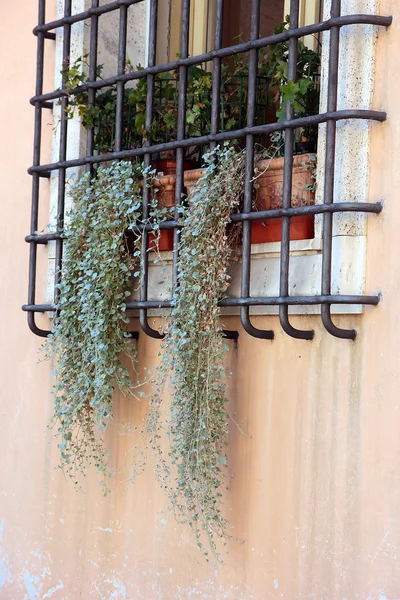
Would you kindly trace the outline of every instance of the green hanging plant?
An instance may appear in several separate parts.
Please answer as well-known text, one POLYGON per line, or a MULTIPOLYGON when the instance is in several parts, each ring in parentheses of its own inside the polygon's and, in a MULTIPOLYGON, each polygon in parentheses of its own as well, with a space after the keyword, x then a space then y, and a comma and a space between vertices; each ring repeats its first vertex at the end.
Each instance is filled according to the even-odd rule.
MULTIPOLYGON (((235 233, 231 231, 230 215, 242 208, 245 155, 227 144, 205 156, 205 173, 180 211, 181 236, 178 261, 178 285, 174 295, 171 317, 161 351, 162 356, 155 391, 151 396, 147 430, 156 459, 157 478, 167 490, 178 519, 188 523, 203 554, 208 560, 210 553, 219 561, 219 542, 230 538, 229 524, 223 513, 222 492, 229 479, 226 451, 228 427, 225 360, 228 347, 223 338, 218 303, 226 294, 230 279, 228 271, 235 233), (162 402, 166 382, 171 377, 173 389, 168 428, 169 452, 167 458, 162 449, 162 402)), ((134 278, 140 276, 141 234, 137 226, 151 221, 159 236, 159 223, 167 218, 166 208, 159 208, 156 194, 151 192, 149 218, 143 221, 142 180, 150 187, 155 173, 134 166, 128 161, 99 167, 93 179, 87 173, 70 189, 73 206, 65 235, 65 252, 54 329, 46 344, 47 358, 56 358, 55 407, 52 423, 57 429, 62 468, 72 477, 92 462, 102 474, 101 484, 106 488, 108 454, 102 435, 112 419, 112 393, 117 386, 125 395, 135 395, 135 385, 120 358, 126 354, 134 364, 136 357, 135 348, 127 332, 126 299, 131 293, 134 278), (134 251, 128 249, 126 233, 132 231, 134 251)))
MULTIPOLYGON (((126 231, 135 227, 142 220, 142 192, 138 183, 143 177, 143 170, 126 161, 100 167, 93 179, 86 173, 71 189, 72 209, 65 234, 62 280, 59 286, 58 314, 55 318, 53 332, 45 344, 46 358, 56 358, 55 404, 52 425, 57 428, 62 469, 73 478, 78 471, 85 472, 87 464, 93 463, 102 474, 101 485, 105 485, 105 479, 109 474, 107 466, 108 453, 101 436, 112 419, 112 394, 116 386, 126 395, 133 395, 135 387, 126 368, 121 363, 121 357, 125 354, 134 364, 137 352, 126 330, 129 320, 126 315, 126 299, 132 292, 132 278, 139 275, 141 234, 132 232, 135 251, 128 250, 126 231)), ((157 198, 153 194, 149 220, 158 222, 165 211, 157 209, 157 198)), ((152 180, 153 173, 149 171, 145 176, 146 185, 152 180)))
POLYGON ((244 155, 225 145, 205 157, 207 168, 189 199, 189 206, 182 210, 182 228, 178 268, 178 288, 174 296, 171 320, 162 348, 162 360, 159 369, 158 392, 152 397, 148 425, 152 446, 157 455, 156 466, 158 478, 163 487, 167 488, 169 496, 178 517, 189 524, 205 557, 211 552, 219 561, 218 540, 229 537, 229 525, 222 513, 222 489, 228 475, 226 451, 228 424, 226 389, 226 372, 223 364, 228 348, 224 340, 219 314, 218 302, 225 294, 229 285, 228 265, 231 252, 227 228, 231 215, 239 206, 243 191, 244 155), (172 380, 173 390, 169 424, 170 460, 164 457, 160 443, 162 424, 162 398, 165 384, 170 375, 172 380), (175 482, 171 483, 171 474, 175 474, 175 482))

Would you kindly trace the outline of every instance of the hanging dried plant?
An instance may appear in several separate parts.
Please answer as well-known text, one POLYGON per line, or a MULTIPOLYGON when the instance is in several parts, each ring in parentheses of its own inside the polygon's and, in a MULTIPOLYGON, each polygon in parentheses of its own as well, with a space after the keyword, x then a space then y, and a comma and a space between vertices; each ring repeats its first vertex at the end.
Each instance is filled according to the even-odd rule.
POLYGON ((244 155, 225 145, 205 157, 207 167, 189 200, 189 205, 182 213, 183 226, 179 251, 178 274, 178 287, 175 294, 170 324, 162 348, 162 361, 159 370, 158 391, 152 398, 148 426, 152 445, 157 453, 156 470, 161 484, 169 490, 169 496, 179 519, 189 524, 204 555, 208 557, 210 550, 219 560, 218 540, 229 537, 229 526, 222 512, 222 490, 228 474, 226 451, 228 424, 226 389, 226 374, 224 362, 228 348, 224 339, 219 314, 218 302, 225 294, 229 285, 228 267, 231 250, 228 241, 227 227, 231 215, 239 206, 243 188, 244 155), (160 444, 162 424, 162 399, 166 382, 171 375, 173 390, 169 421, 170 461, 164 455, 160 444), (171 484, 171 473, 176 479, 171 484))

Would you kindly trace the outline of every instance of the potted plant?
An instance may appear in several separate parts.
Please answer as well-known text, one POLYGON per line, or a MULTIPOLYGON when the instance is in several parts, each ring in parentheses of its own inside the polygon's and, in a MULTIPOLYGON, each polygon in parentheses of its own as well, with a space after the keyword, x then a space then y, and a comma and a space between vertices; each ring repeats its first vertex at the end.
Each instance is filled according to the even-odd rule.
MULTIPOLYGON (((296 118, 317 113, 319 100, 319 77, 320 57, 318 52, 311 51, 299 40, 297 63, 297 83, 288 81, 288 42, 283 42, 260 51, 258 67, 256 121, 260 123, 275 119, 283 119, 287 99, 293 103, 296 118)), ((154 117, 150 132, 145 129, 147 82, 145 78, 137 80, 135 87, 125 89, 123 124, 123 148, 141 147, 146 136, 150 136, 154 144, 166 142, 176 139, 179 83, 179 70, 159 74, 155 76, 154 117)), ((248 64, 246 56, 238 55, 229 63, 223 63, 220 96, 220 123, 222 132, 242 128, 247 124, 248 64)), ((185 123, 187 137, 195 137, 208 134, 211 128, 212 75, 200 66, 191 66, 188 71, 187 101, 185 123)), ((99 152, 113 150, 115 130, 116 89, 110 89, 97 95, 95 107, 89 107, 86 92, 71 99, 69 111, 77 107, 85 127, 95 127, 95 141, 99 152)), ((257 140, 265 146, 267 158, 255 165, 255 209, 262 210, 282 206, 283 172, 283 161, 276 151, 276 136, 257 140)), ((292 205, 313 203, 314 169, 309 167, 315 163, 317 127, 308 127, 296 133, 294 152, 292 205)), ((176 163, 173 152, 152 156, 152 165, 160 174, 153 183, 159 190, 158 199, 169 208, 174 204, 176 163)), ((186 150, 184 166, 184 185, 189 193, 204 172, 199 166, 202 155, 208 149, 195 147, 186 150)), ((252 227, 252 243, 280 240, 280 219, 254 223, 252 227)), ((291 237, 297 239, 313 237, 313 216, 292 218, 291 237)), ((63 71, 67 89, 85 81, 83 58, 72 66, 66 65, 63 71)), ((173 236, 171 231, 163 230, 159 248, 171 249, 173 236)), ((289 24, 287 19, 276 28, 276 33, 286 30, 289 24)), ((279 155, 285 142, 280 137, 279 155)), ((239 150, 243 141, 236 143, 239 150)), ((127 69, 134 69, 128 62, 127 69)))
MULTIPOLYGON (((258 70, 269 81, 269 103, 275 113, 275 121, 284 120, 286 103, 290 99, 294 108, 295 118, 317 114, 319 109, 319 80, 320 58, 319 52, 310 50, 299 40, 297 59, 297 78, 295 83, 288 81, 288 42, 279 43, 260 51, 258 70)), ((255 189, 254 209, 263 211, 282 207, 284 161, 282 157, 284 146, 283 135, 278 133, 258 141, 265 146, 265 157, 255 163, 254 185, 255 189)), ((315 195, 316 152, 318 131, 317 126, 311 126, 296 132, 294 145, 292 206, 301 206, 313 204, 315 195)), ((252 225, 252 243, 279 241, 281 237, 281 218, 263 221, 254 221, 252 225)), ((291 224, 291 240, 314 238, 314 218, 310 215, 292 217, 291 224)), ((204 172, 201 168, 185 172, 185 186, 189 195, 204 172)), ((234 68, 230 72, 231 78, 247 75, 247 61, 239 57, 234 63, 234 68)), ((231 111, 228 123, 231 129, 239 129, 245 125, 241 119, 242 113, 231 111)), ((275 30, 276 35, 288 29, 289 21, 287 17, 275 30)), ((244 100, 248 91, 245 87, 244 100)))
MULTIPOLYGON (((255 191, 254 206, 255 210, 274 210, 282 207, 284 157, 271 158, 263 159, 257 163, 255 178, 257 182, 255 191)), ((315 196, 315 172, 316 154, 311 154, 294 155, 292 171, 292 187, 291 206, 296 207, 313 205, 315 196)), ((282 218, 275 218, 262 221, 254 221, 252 225, 252 232, 251 239, 253 244, 280 241, 281 235, 282 218)), ((312 215, 299 215, 291 218, 290 240, 310 239, 314 237, 314 220, 312 215)))
MULTIPOLYGON (((232 213, 240 209, 243 196, 245 151, 224 145, 205 158, 207 168, 200 172, 201 180, 185 175, 187 187, 194 181, 189 199, 180 212, 183 225, 178 262, 178 285, 174 295, 171 319, 165 339, 157 389, 152 396, 148 426, 151 446, 162 455, 160 435, 163 388, 172 371, 173 392, 170 419, 170 456, 156 461, 159 478, 179 516, 190 525, 200 548, 207 558, 210 551, 218 558, 218 540, 230 537, 228 524, 223 513, 221 488, 228 477, 226 449, 227 423, 224 360, 227 350, 220 321, 218 302, 226 293, 229 283, 228 267, 232 248, 227 227, 232 213)), ((136 226, 143 223, 142 185, 151 185, 149 223, 165 220, 174 200, 175 174, 142 173, 128 161, 98 168, 93 181, 86 175, 72 193, 75 208, 69 226, 55 329, 48 343, 48 355, 59 357, 54 420, 59 435, 62 464, 71 475, 83 468, 87 459, 95 463, 103 475, 107 477, 107 453, 99 437, 112 418, 112 391, 117 384, 127 393, 134 394, 134 386, 120 361, 120 353, 127 353, 133 361, 136 355, 127 342, 125 300, 131 289, 133 277, 141 275, 137 265, 141 252, 141 237, 136 226), (130 226, 133 233, 133 249, 128 253, 125 232, 130 226)), ((149 134, 155 142, 170 139, 175 135, 179 73, 156 77, 158 98, 151 132, 145 131, 146 80, 139 80, 136 87, 125 91, 124 147, 142 147, 144 137, 149 134)), ((221 129, 238 129, 246 124, 247 67, 237 60, 224 71, 221 93, 221 129)), ((197 67, 191 72, 186 113, 187 134, 195 137, 210 131, 212 75, 197 67)), ((85 94, 74 100, 86 127, 96 127, 96 143, 100 152, 112 149, 115 126, 115 90, 98 95, 95 107, 89 107, 85 94)), ((279 205, 281 195, 271 177, 273 161, 281 161, 282 137, 268 139, 263 156, 257 156, 254 178, 255 207, 264 200, 269 209, 279 205), (274 184, 275 201, 270 200, 274 184)), ((307 84, 300 84, 297 92, 281 77, 279 85, 281 106, 291 93, 297 101, 307 84)), ((275 110, 277 100, 273 86, 264 107, 275 110)), ((259 56, 265 73, 272 67, 266 51, 259 56)), ((185 157, 199 159, 190 149, 185 157)), ((170 158, 152 156, 154 161, 170 158)), ((264 75, 268 83, 272 75, 264 75)))
MULTIPOLYGON (((183 226, 178 266, 179 286, 174 295, 171 319, 165 338, 157 388, 151 395, 147 427, 149 447, 156 452, 157 475, 167 492, 178 517, 190 526, 200 549, 208 561, 210 553, 219 561, 219 542, 230 537, 229 524, 223 512, 221 487, 229 478, 226 453, 228 420, 224 360, 227 350, 219 318, 218 300, 225 294, 229 284, 228 265, 232 249, 227 236, 227 226, 231 214, 238 210, 243 192, 244 153, 224 145, 205 159, 208 167, 191 204, 180 209, 183 226), (174 388, 170 418, 171 447, 167 457, 163 457, 160 441, 163 389, 172 367, 174 388)), ((63 470, 79 486, 79 472, 85 474, 87 465, 92 464, 98 469, 104 494, 108 493, 107 480, 111 474, 108 465, 108 452, 102 436, 113 418, 112 395, 115 388, 133 397, 140 382, 132 381, 131 375, 120 360, 124 354, 136 362, 136 352, 127 330, 126 299, 131 293, 132 279, 140 276, 141 235, 138 224, 158 223, 165 219, 165 211, 159 210, 155 195, 151 194, 151 208, 149 218, 143 221, 141 180, 150 186, 155 174, 125 161, 99 166, 94 177, 87 173, 72 187, 73 206, 65 233, 65 252, 53 333, 46 342, 47 358, 55 358, 57 363, 52 424, 56 432, 63 470), (126 234, 130 228, 134 236, 135 252, 128 252, 126 234)))

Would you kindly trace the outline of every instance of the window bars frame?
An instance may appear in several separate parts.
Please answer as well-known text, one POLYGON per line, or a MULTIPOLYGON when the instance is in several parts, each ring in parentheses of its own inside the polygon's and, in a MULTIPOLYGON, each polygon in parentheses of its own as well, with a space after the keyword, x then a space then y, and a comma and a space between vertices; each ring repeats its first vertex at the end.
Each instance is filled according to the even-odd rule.
MULTIPOLYGON (((336 125, 339 120, 358 119, 382 122, 386 120, 386 111, 352 109, 337 110, 340 33, 342 26, 364 24, 389 27, 393 17, 368 14, 341 15, 341 0, 331 0, 331 18, 299 28, 299 0, 291 0, 289 30, 260 39, 259 34, 261 0, 252 0, 250 40, 227 47, 222 46, 224 0, 217 0, 214 43, 214 49, 201 55, 189 56, 190 0, 182 0, 180 59, 164 64, 156 64, 157 18, 158 0, 150 0, 150 22, 148 40, 148 66, 142 70, 125 72, 128 12, 129 7, 147 0, 117 0, 99 7, 99 0, 92 0, 91 8, 78 14, 71 15, 71 0, 64 0, 64 17, 45 23, 45 0, 39 0, 38 23, 33 32, 37 37, 37 63, 35 96, 29 100, 35 109, 33 163, 28 171, 32 176, 31 233, 24 239, 30 244, 28 294, 28 303, 21 308, 28 313, 28 324, 33 333, 44 338, 51 333, 35 325, 36 313, 55 312, 58 291, 55 285, 55 304, 36 304, 37 246, 52 241, 56 242, 55 284, 62 273, 63 235, 65 203, 65 177, 67 168, 83 166, 90 171, 100 162, 143 157, 145 166, 150 165, 152 153, 176 150, 176 183, 174 219, 160 223, 160 229, 174 229, 172 281, 176 287, 178 250, 180 234, 179 211, 183 188, 184 158, 185 148, 210 144, 211 150, 222 141, 244 138, 246 145, 246 157, 243 213, 231 215, 232 223, 243 223, 243 238, 241 256, 241 297, 224 298, 218 303, 222 307, 239 307, 242 326, 248 334, 261 339, 273 339, 275 332, 256 328, 251 322, 250 306, 278 306, 280 325, 290 337, 308 340, 313 338, 314 330, 298 330, 290 323, 288 307, 298 305, 320 305, 322 322, 326 330, 335 337, 355 340, 356 330, 338 328, 332 321, 331 305, 378 305, 380 295, 348 295, 332 294, 332 234, 334 214, 352 212, 379 214, 383 209, 382 203, 352 202, 334 203, 336 125), (295 81, 298 40, 304 36, 329 31, 328 98, 326 112, 295 119, 293 105, 287 101, 286 119, 282 122, 259 125, 254 124, 258 50, 280 42, 289 42, 288 79, 295 81), (154 144, 148 138, 142 147, 122 151, 122 130, 124 87, 127 82, 145 77, 147 81, 146 128, 150 129, 153 117, 154 79, 156 75, 179 68, 177 136, 175 141, 154 144), (70 160, 66 156, 68 125, 66 110, 70 95, 87 91, 89 106, 95 103, 96 91, 114 85, 117 89, 115 146, 113 152, 99 155, 94 153, 94 128, 87 130, 86 156, 70 160), (290 218, 301 215, 323 215, 321 295, 290 296, 289 292, 290 218), (291 207, 293 150, 293 137, 295 128, 326 123, 326 143, 323 204, 310 206, 291 207), (61 89, 43 94, 43 80, 45 40, 56 40, 55 29, 63 28, 63 61, 70 55, 72 24, 90 20, 89 81, 72 89, 67 90, 63 79, 61 89), (255 135, 285 131, 284 176, 282 209, 252 212, 252 203, 255 135), (251 222, 282 218, 279 287, 279 297, 252 297, 250 291, 251 259, 251 222), (223 133, 219 131, 220 107, 221 59, 249 52, 249 67, 247 127, 223 133), (185 117, 188 67, 212 61, 213 74, 211 128, 210 134, 192 138, 185 137, 185 117), (96 80, 99 17, 111 11, 119 11, 118 73, 112 77, 96 80), (37 234, 40 196, 40 178, 50 178, 51 171, 58 171, 57 232, 45 234, 37 234), (53 109, 53 101, 61 102, 59 160, 49 164, 41 164, 41 133, 43 109, 53 109)), ((139 300, 127 302, 127 310, 138 309, 140 326, 146 335, 158 339, 163 336, 148 324, 148 310, 172 308, 172 301, 148 300, 148 234, 152 229, 151 224, 144 227, 142 254, 142 277, 139 300)), ((143 186, 143 214, 148 214, 149 190, 143 186)), ((226 337, 237 338, 237 332, 227 332, 226 337)))

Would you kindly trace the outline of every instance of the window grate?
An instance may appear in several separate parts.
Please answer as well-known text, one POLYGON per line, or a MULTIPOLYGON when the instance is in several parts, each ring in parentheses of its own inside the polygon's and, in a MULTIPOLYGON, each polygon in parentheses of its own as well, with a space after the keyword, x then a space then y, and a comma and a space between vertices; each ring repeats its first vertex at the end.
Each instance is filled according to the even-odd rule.
MULTIPOLYGON (((332 248, 333 214, 355 212, 379 214, 383 203, 334 202, 335 156, 337 122, 345 119, 385 121, 386 112, 360 109, 337 110, 340 29, 347 25, 366 24, 389 27, 392 17, 360 14, 341 15, 341 0, 331 0, 331 19, 299 28, 299 0, 291 0, 290 25, 287 31, 263 38, 259 37, 261 0, 251 0, 251 17, 250 40, 223 48, 224 0, 216 0, 214 50, 195 56, 189 56, 190 0, 182 0, 180 59, 164 64, 156 64, 157 16, 158 0, 149 0, 148 66, 141 70, 125 72, 128 16, 129 7, 147 0, 120 0, 99 6, 99 0, 92 0, 92 8, 78 14, 71 15, 71 0, 64 0, 64 17, 45 23, 45 0, 39 0, 39 18, 34 33, 37 37, 37 71, 35 96, 30 100, 35 110, 33 166, 29 169, 32 179, 31 233, 25 239, 30 245, 28 303, 22 309, 28 313, 28 325, 38 336, 46 336, 50 333, 38 327, 35 321, 35 314, 54 311, 54 305, 36 303, 37 246, 55 240, 56 285, 62 264, 66 169, 83 166, 90 171, 101 162, 142 157, 145 165, 150 165, 152 154, 168 151, 176 151, 176 182, 174 219, 161 223, 160 229, 174 229, 174 249, 179 243, 180 227, 178 219, 183 187, 185 148, 208 145, 212 148, 226 140, 241 139, 245 142, 246 158, 243 213, 232 215, 233 223, 242 223, 243 231, 240 296, 221 300, 220 307, 240 307, 241 322, 246 332, 257 338, 273 339, 273 331, 257 329, 251 322, 250 306, 278 306, 281 326, 288 335, 302 339, 312 339, 314 331, 296 329, 289 321, 289 307, 296 305, 320 305, 323 325, 330 334, 340 338, 355 339, 356 331, 338 328, 332 321, 331 305, 377 305, 380 295, 348 295, 332 294, 332 248), (289 42, 288 79, 295 81, 299 38, 329 30, 328 100, 326 112, 309 116, 295 118, 293 104, 287 103, 285 120, 277 123, 256 124, 258 50, 282 42, 289 42), (124 149, 123 144, 124 96, 126 83, 143 78, 147 80, 145 127, 150 131, 152 123, 156 75, 174 70, 179 70, 177 133, 175 140, 154 144, 148 138, 141 148, 124 149), (102 154, 96 152, 94 127, 87 131, 86 156, 67 160, 68 122, 65 109, 70 95, 87 91, 89 107, 96 103, 96 92, 116 85, 115 143, 113 151, 102 154), (290 219, 296 215, 323 215, 321 295, 289 296, 290 232, 290 219), (316 126, 326 122, 326 143, 323 204, 293 207, 291 201, 294 130, 301 127, 316 126), (71 25, 86 21, 90 26, 89 81, 68 91, 63 80, 62 89, 43 94, 43 75, 45 40, 55 40, 55 29, 63 28, 63 60, 69 59, 71 44, 71 25), (285 135, 283 200, 281 209, 252 212, 255 137, 273 133, 281 130, 285 135), (252 297, 250 293, 251 258, 251 228, 254 221, 282 218, 279 287, 279 297, 252 297), (222 59, 248 53, 247 127, 230 131, 220 131, 220 90, 222 59), (185 124, 186 99, 189 67, 212 62, 211 127, 209 133, 196 137, 186 137, 185 124), (96 81, 99 18, 110 11, 119 11, 118 73, 111 77, 96 81), (37 234, 38 223, 40 178, 48 178, 55 170, 58 174, 58 232, 47 234, 37 234), (52 109, 54 100, 61 103, 59 155, 56 162, 41 165, 41 130, 43 109, 52 109)), ((138 309, 141 329, 150 337, 161 338, 160 334, 148 324, 148 310, 170 308, 173 300, 155 301, 148 298, 149 269, 148 258, 148 236, 145 232, 142 251, 142 275, 139 300, 126 303, 128 309, 138 309)), ((143 213, 147 216, 150 190, 143 186, 143 213)), ((177 254, 175 250, 172 268, 174 286, 177 278, 177 254)), ((145 231, 151 231, 151 226, 145 225, 145 231)), ((226 332, 228 336, 234 337, 234 332, 226 332)))

